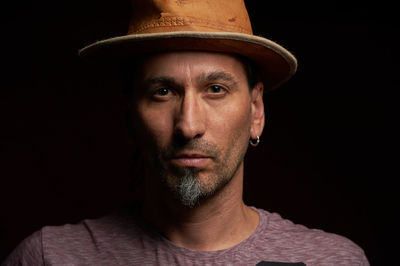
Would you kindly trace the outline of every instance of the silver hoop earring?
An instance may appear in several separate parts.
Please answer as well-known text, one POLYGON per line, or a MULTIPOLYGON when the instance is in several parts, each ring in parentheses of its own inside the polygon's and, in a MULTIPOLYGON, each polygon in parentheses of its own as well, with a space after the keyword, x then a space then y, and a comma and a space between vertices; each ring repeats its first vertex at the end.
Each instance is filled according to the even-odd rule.
POLYGON ((251 146, 255 147, 258 146, 258 145, 260 141, 260 137, 258 135, 256 140, 255 138, 255 140, 250 138, 249 142, 251 146))

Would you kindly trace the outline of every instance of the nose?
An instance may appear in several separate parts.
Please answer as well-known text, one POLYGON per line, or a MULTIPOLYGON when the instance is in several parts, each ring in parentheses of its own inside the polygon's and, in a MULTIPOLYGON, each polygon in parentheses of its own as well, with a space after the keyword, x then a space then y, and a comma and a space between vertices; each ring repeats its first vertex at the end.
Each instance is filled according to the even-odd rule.
POLYGON ((206 114, 202 104, 199 96, 196 96, 196 93, 188 92, 182 97, 182 101, 179 110, 177 110, 175 122, 175 134, 180 138, 182 138, 187 141, 192 139, 199 138, 204 135, 206 127, 205 118, 206 114))

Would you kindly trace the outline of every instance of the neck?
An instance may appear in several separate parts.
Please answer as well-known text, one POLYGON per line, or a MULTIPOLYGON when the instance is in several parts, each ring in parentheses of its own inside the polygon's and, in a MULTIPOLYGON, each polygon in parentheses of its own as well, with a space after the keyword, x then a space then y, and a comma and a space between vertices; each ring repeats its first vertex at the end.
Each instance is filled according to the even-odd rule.
POLYGON ((151 197, 145 197, 143 212, 143 216, 151 223, 168 239, 177 245, 190 249, 195 250, 207 251, 225 249, 240 243, 251 235, 255 230, 259 222, 258 214, 253 210, 244 204, 242 199, 243 181, 243 162, 232 179, 223 189, 211 197, 204 200, 198 205, 192 208, 185 208, 169 198, 163 193, 151 193, 151 197))

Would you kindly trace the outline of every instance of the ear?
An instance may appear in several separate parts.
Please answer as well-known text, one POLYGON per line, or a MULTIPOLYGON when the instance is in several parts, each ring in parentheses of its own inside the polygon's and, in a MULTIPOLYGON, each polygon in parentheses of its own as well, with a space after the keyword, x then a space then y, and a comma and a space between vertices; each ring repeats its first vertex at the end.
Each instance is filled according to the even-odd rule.
POLYGON ((265 117, 263 99, 263 93, 264 89, 263 84, 262 82, 258 82, 254 87, 251 92, 251 112, 252 120, 250 132, 250 136, 253 140, 257 138, 257 136, 261 136, 264 126, 265 121, 265 117))

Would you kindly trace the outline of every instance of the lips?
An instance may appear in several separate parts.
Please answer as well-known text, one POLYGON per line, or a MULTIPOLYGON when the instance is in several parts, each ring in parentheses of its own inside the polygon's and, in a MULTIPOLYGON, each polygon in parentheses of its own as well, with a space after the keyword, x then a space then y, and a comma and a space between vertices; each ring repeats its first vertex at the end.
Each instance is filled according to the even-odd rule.
POLYGON ((171 163, 177 166, 184 167, 194 167, 201 168, 205 167, 210 163, 212 159, 210 156, 202 154, 196 153, 183 153, 176 155, 171 158, 171 163))

